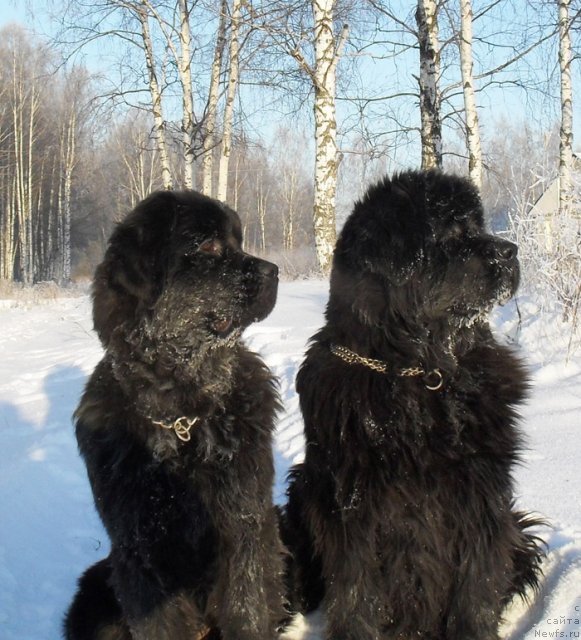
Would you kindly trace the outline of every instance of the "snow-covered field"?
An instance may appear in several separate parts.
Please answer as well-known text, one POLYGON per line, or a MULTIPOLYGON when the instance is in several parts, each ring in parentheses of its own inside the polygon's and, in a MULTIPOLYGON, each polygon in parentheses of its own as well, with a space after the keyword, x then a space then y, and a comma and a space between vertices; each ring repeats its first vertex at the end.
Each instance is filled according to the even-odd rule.
MULTIPOLYGON (((77 454, 71 419, 86 377, 100 358, 100 345, 91 330, 90 304, 87 297, 57 299, 32 306, 2 304, 0 316, 0 640, 55 640, 60 637, 60 621, 82 569, 107 554, 108 542, 94 509, 83 465, 77 454)), ((517 471, 519 505, 546 515, 554 527, 542 532, 550 548, 542 591, 528 609, 516 605, 509 613, 505 633, 510 640, 541 638, 578 638, 581 627, 581 427, 581 354, 565 360, 569 329, 555 322, 537 321, 535 304, 528 299, 519 303, 523 321, 518 338, 524 356, 530 361, 534 382, 534 391, 523 415, 529 445, 524 466, 517 471)), ((279 377, 286 412, 281 416, 276 444, 277 471, 276 498, 281 501, 284 493, 284 478, 289 465, 301 458, 303 448, 302 425, 293 381, 308 338, 321 324, 328 286, 323 281, 282 283, 276 309, 266 321, 247 330, 246 338, 251 347, 260 352, 279 377)), ((495 315, 495 324, 502 335, 516 336, 515 306, 509 306, 495 315)), ((294 639, 314 640, 320 637, 320 619, 316 617, 288 635, 294 639)))

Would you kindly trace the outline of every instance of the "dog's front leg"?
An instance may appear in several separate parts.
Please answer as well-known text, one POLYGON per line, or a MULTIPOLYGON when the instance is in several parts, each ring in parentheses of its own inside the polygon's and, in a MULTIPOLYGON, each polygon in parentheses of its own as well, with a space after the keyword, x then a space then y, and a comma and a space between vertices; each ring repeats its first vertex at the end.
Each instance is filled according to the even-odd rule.
POLYGON ((226 640, 258 638, 268 638, 268 614, 264 589, 264 571, 257 543, 259 536, 258 527, 248 526, 237 541, 232 541, 231 551, 229 555, 226 587, 224 591, 222 607, 222 626, 223 634, 226 640))
POLYGON ((274 637, 269 630, 269 615, 265 585, 264 551, 261 544, 261 524, 254 515, 241 515, 234 530, 220 532, 221 537, 218 579, 211 600, 212 613, 222 633, 224 640, 270 640, 274 637))
POLYGON ((270 482, 261 481, 257 474, 242 481, 225 482, 214 495, 211 507, 219 542, 216 579, 208 605, 212 619, 220 629, 224 640, 274 640, 276 626, 283 616, 282 601, 282 550, 272 504, 270 482))
POLYGON ((324 601, 327 618, 327 639, 332 640, 379 640, 381 636, 380 628, 383 615, 383 604, 380 589, 381 582, 375 545, 375 536, 373 524, 351 512, 349 518, 341 517, 327 523, 324 545, 321 554, 326 585, 326 592, 324 601))

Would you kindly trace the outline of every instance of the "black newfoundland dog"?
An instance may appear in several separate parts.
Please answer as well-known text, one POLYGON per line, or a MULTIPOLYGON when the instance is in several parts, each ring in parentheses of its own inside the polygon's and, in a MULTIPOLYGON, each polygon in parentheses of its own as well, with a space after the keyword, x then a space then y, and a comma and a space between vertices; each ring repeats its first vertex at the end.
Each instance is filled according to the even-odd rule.
POLYGON ((96 273, 93 290, 95 326, 106 352, 88 383, 76 414, 76 433, 81 453, 85 460, 97 508, 111 539, 111 555, 85 572, 64 624, 67 640, 196 640, 221 637, 225 640, 271 640, 284 613, 282 590, 283 556, 272 499, 273 463, 271 445, 274 416, 279 404, 272 376, 258 356, 250 352, 239 339, 243 328, 268 316, 276 301, 278 267, 241 251, 241 223, 234 210, 194 192, 157 192, 138 205, 113 233, 104 259, 96 273))
POLYGON ((485 233, 482 207, 477 191, 467 180, 435 172, 406 172, 371 187, 347 221, 336 245, 325 326, 315 335, 297 379, 306 437, 306 458, 291 471, 284 533, 295 559, 296 605, 306 612, 324 602, 329 640, 376 640, 380 638, 472 640, 497 638, 502 609, 512 596, 537 585, 543 544, 527 530, 540 522, 514 509, 511 472, 519 456, 518 406, 527 392, 526 370, 511 351, 494 340, 486 315, 495 304, 509 301, 520 281, 516 245, 485 233))

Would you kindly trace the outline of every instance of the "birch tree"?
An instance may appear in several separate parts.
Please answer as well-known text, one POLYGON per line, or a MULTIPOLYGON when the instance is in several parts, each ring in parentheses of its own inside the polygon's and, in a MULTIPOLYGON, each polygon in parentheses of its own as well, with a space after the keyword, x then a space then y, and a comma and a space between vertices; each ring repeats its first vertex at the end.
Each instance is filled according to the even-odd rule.
MULTIPOLYGON (((315 248, 319 269, 324 273, 329 271, 336 239, 336 203, 339 157, 337 141, 337 117, 336 110, 337 70, 349 33, 349 28, 345 23, 340 31, 336 33, 334 23, 338 0, 309 0, 310 22, 303 20, 302 10, 307 8, 307 3, 298 3, 292 6, 282 2, 273 9, 278 15, 271 24, 266 24, 262 27, 270 32, 276 46, 294 58, 303 74, 313 88, 314 96, 313 106, 315 153, 313 210, 313 225, 315 248), (296 31, 291 25, 296 10, 298 21, 296 31)), ((266 3, 267 10, 273 3, 266 3)))
POLYGON ((7 101, 7 87, 0 85, 0 149, 4 152, 0 158, 0 280, 8 281, 13 279, 16 250, 14 211, 11 195, 12 178, 9 163, 6 159, 8 146, 10 141, 9 112, 7 101))
POLYGON ((141 119, 137 118, 134 120, 126 123, 124 127, 118 128, 113 135, 114 151, 124 167, 125 179, 122 183, 126 190, 129 202, 129 207, 133 208, 138 202, 146 197, 155 189, 156 167, 159 161, 159 155, 157 151, 148 149, 148 131, 141 119))
POLYGON ((218 25, 212 65, 208 97, 208 102, 205 126, 205 135, 203 141, 202 170, 202 192, 209 197, 213 196, 213 179, 214 161, 215 131, 216 126, 223 55, 226 42, 226 16, 228 7, 227 0, 221 0, 218 21, 218 25))
POLYGON ((275 136, 276 144, 269 150, 269 157, 273 166, 276 167, 276 179, 277 201, 275 209, 280 217, 282 235, 281 242, 282 248, 287 255, 292 252, 297 244, 297 232, 301 226, 300 214, 308 191, 305 187, 305 170, 301 162, 307 142, 306 138, 303 132, 292 131, 285 127, 278 127, 275 136))
MULTIPOLYGON (((159 12, 166 9, 163 3, 146 0, 66 0, 63 4, 59 18, 60 30, 53 39, 53 45, 58 46, 66 56, 73 56, 88 45, 101 41, 105 43, 115 40, 119 55, 119 78, 109 77, 110 87, 101 98, 108 98, 117 103, 134 106, 135 96, 148 96, 137 105, 151 114, 152 124, 152 138, 159 156, 160 185, 169 190, 173 184, 166 117, 163 96, 168 68, 167 49, 159 56, 157 27, 164 25, 159 12), (135 53, 138 53, 139 62, 135 64, 135 53)), ((189 25, 178 19, 178 35, 183 37, 187 47, 189 25)), ((177 73, 188 72, 189 68, 178 55, 176 62, 177 73)), ((178 5, 176 0, 178 15, 181 7, 187 14, 187 4, 178 5)), ((186 134, 189 128, 184 126, 186 134)), ((186 52, 184 60, 189 57, 186 52)))
POLYGON ((0 278, 19 281, 29 285, 41 280, 54 279, 67 284, 71 275, 71 223, 73 211, 73 183, 79 139, 87 120, 88 111, 84 107, 89 78, 84 69, 75 67, 68 73, 56 70, 56 62, 45 45, 30 41, 30 35, 16 27, 0 31, 0 94, 2 101, 0 108, 0 222, 2 237, 0 244, 0 278))
POLYGON ((71 209, 72 177, 76 162, 77 142, 76 136, 77 130, 77 116, 76 95, 73 95, 68 111, 68 117, 62 122, 60 146, 61 151, 60 164, 59 198, 58 198, 60 214, 58 218, 59 222, 57 233, 59 262, 57 266, 58 280, 61 284, 69 283, 71 276, 71 209))
POLYGON ((232 134, 234 107, 239 81, 239 55, 240 51, 239 38, 243 0, 233 0, 230 31, 228 84, 226 94, 224 110, 222 139, 220 151, 219 171, 217 193, 217 200, 227 201, 228 174, 232 143, 232 134))
POLYGON ((337 66, 348 36, 348 26, 344 25, 339 35, 335 33, 333 20, 336 0, 312 0, 311 7, 313 19, 314 49, 314 64, 309 64, 305 55, 298 46, 290 51, 314 87, 315 160, 313 220, 316 252, 319 267, 323 273, 328 272, 331 266, 332 255, 336 240, 336 203, 338 164, 336 102, 336 78, 337 66))
POLYGON ((573 118, 572 99, 571 66, 572 55, 571 50, 571 38, 570 34, 571 22, 569 14, 570 0, 558 0, 559 48, 561 115, 559 157, 559 213, 562 217, 570 212, 572 201, 572 187, 571 170, 573 163, 573 154, 572 150, 573 138, 573 118))
POLYGON ((35 152, 37 114, 40 103, 38 86, 26 78, 24 60, 20 59, 14 49, 12 63, 12 117, 14 168, 13 199, 17 224, 17 253, 19 278, 26 284, 33 284, 35 271, 35 261, 33 237, 33 159, 35 152))
POLYGON ((439 87, 440 65, 440 49, 438 31, 438 5, 436 0, 418 0, 416 12, 416 21, 418 28, 418 36, 420 60, 419 90, 421 125, 421 163, 422 169, 441 168, 443 155, 442 148, 441 99, 439 87))
POLYGON ((472 0, 460 0, 460 25, 459 45, 465 116, 466 139, 469 158, 469 177, 478 189, 482 189, 482 156, 480 134, 474 83, 472 47, 472 25, 473 19, 472 0))
MULTIPOLYGON (((158 28, 162 35, 165 47, 172 57, 176 67, 180 86, 182 108, 181 127, 181 135, 182 139, 181 152, 183 162, 182 183, 185 188, 192 189, 195 185, 194 169, 196 120, 192 87, 191 59, 192 39, 190 24, 192 8, 195 3, 190 4, 189 0, 178 0, 175 10, 177 17, 177 28, 173 22, 173 17, 169 22, 151 0, 141 0, 146 11, 155 21, 158 28)), ((149 37, 149 43, 143 47, 146 53, 151 50, 151 56, 155 66, 154 54, 151 44, 151 37, 149 37)), ((161 94, 158 101, 157 94, 152 94, 152 104, 161 103, 161 94)))
POLYGON ((149 90, 151 98, 152 113, 154 124, 154 135, 160 156, 162 184, 165 189, 172 189, 172 179, 166 140, 166 123, 163 115, 162 96, 156 70, 155 59, 149 23, 149 15, 145 3, 140 3, 128 6, 134 10, 141 26, 141 35, 149 83, 149 90))
POLYGON ((338 167, 336 105, 336 71, 342 48, 348 35, 348 30, 345 25, 338 41, 334 33, 333 24, 333 11, 336 0, 313 0, 315 48, 315 66, 313 74, 315 93, 314 109, 315 123, 315 166, 314 223, 316 250, 319 266, 324 273, 330 270, 332 253, 336 242, 336 199, 338 167))
POLYGON ((193 162, 194 158, 195 119, 192 89, 191 58, 191 42, 190 19, 191 8, 186 0, 179 0, 180 29, 179 33, 180 49, 178 57, 178 68, 182 91, 182 125, 184 168, 183 180, 185 187, 190 189, 195 186, 193 162))

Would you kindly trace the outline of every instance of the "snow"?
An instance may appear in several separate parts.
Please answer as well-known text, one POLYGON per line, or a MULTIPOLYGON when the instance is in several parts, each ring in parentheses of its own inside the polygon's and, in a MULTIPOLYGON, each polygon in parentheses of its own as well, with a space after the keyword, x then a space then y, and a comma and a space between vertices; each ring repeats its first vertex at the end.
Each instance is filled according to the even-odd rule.
MULTIPOLYGON (((85 568, 108 553, 108 540, 94 509, 85 470, 77 452, 71 419, 85 380, 101 356, 101 349, 92 327, 89 298, 77 296, 32 304, 3 303, 0 308, 0 517, 0 640, 38 640, 59 638, 62 615, 73 594, 78 576, 85 568)), ((578 429, 581 413, 581 352, 566 358, 571 329, 555 315, 538 317, 538 307, 531 298, 518 301, 522 321, 519 329, 515 305, 508 305, 494 314, 494 323, 501 339, 519 339, 520 350, 531 367, 534 384, 530 401, 523 411, 523 426, 529 441, 523 464, 516 473, 519 506, 542 514, 550 520, 553 528, 540 531, 550 547, 541 593, 526 607, 517 602, 508 613, 504 633, 509 640, 579 637, 581 608, 581 433, 578 429)), ((301 459, 303 448, 302 423, 293 382, 310 336, 320 327, 329 284, 319 281, 282 283, 277 306, 268 319, 246 331, 248 346, 260 352, 278 376, 285 409, 280 417, 276 445, 277 482, 274 490, 277 501, 284 499, 284 479, 289 466, 301 459)), ((322 637, 323 618, 317 613, 308 620, 299 619, 286 636, 289 640, 316 640, 322 637)))

